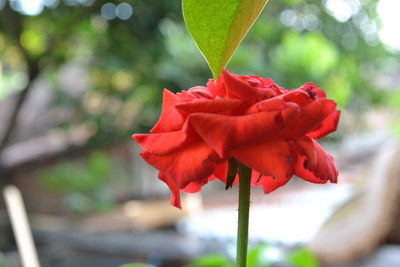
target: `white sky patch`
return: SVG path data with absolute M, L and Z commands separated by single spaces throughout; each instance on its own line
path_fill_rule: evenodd
M 344 22 L 348 20 L 349 19 L 360 10 L 361 5 L 359 1 L 360 0 L 326 0 L 325 2 L 325 6 L 329 14 L 331 14 L 337 20 L 340 22 Z M 394 0 L 397 1 L 399 0 Z
M 394 50 L 400 50 L 400 29 L 399 31 L 400 23 L 400 0 L 380 0 L 377 7 L 377 11 L 379 15 L 382 22 L 382 26 L 379 32 L 379 37 L 382 42 L 390 48 Z
M 43 1 L 41 0 L 17 0 L 19 11 L 27 15 L 34 16 L 40 14 L 43 10 Z

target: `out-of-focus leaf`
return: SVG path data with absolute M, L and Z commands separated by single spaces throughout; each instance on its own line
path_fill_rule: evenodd
M 400 110 L 400 88 L 397 89 L 390 93 L 390 98 L 388 98 L 388 103 L 390 107 L 391 108 L 395 110 Z
M 262 260 L 261 254 L 265 251 L 264 250 L 270 245 L 265 244 L 261 244 L 251 248 L 252 249 L 249 249 L 247 260 L 247 267 L 258 267 L 260 266 L 260 262 L 263 261 L 264 264 L 263 266 L 268 267 L 271 262 L 270 261 L 266 262 Z
M 227 64 L 242 40 L 254 22 L 261 12 L 268 0 L 183 0 L 183 13 L 186 25 L 190 33 L 209 65 L 214 77 L 218 77 L 221 71 Z
M 255 264 L 255 267 L 270 267 L 274 265 L 272 264 L 277 264 L 281 262 L 284 258 L 284 253 L 285 253 L 279 246 L 268 244 L 264 244 L 260 246 L 262 247 L 261 248 L 258 253 Z
M 234 265 L 227 260 L 224 256 L 217 254 L 209 254 L 211 255 L 206 255 L 195 259 L 190 262 L 189 265 L 191 267 L 233 267 Z
M 121 267 L 155 267 L 154 265 L 144 264 L 125 264 L 123 265 L 119 266 Z
M 314 255 L 307 249 L 303 247 L 300 248 L 288 254 L 286 258 L 286 261 L 295 267 L 319 267 L 319 265 L 318 261 Z

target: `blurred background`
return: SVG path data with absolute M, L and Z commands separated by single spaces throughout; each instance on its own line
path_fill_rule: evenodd
M 236 188 L 225 192 L 223 183 L 214 182 L 204 187 L 202 194 L 184 195 L 183 212 L 170 207 L 167 187 L 156 178 L 156 172 L 138 157 L 139 150 L 130 137 L 133 133 L 146 133 L 155 123 L 160 112 L 162 88 L 167 88 L 174 92 L 205 84 L 211 75 L 207 65 L 188 34 L 182 21 L 181 1 L 133 0 L 112 1 L 84 0 L 0 0 L 0 188 L 12 183 L 22 191 L 42 266 L 117 266 L 129 262 L 145 262 L 160 266 L 226 266 L 223 260 L 233 258 L 236 229 Z M 271 0 L 228 65 L 229 70 L 240 75 L 253 74 L 271 78 L 281 86 L 291 90 L 311 80 L 327 91 L 329 97 L 337 102 L 343 113 L 338 131 L 323 140 L 324 147 L 334 156 L 340 172 L 339 185 L 313 185 L 294 178 L 288 185 L 269 195 L 264 195 L 259 188 L 253 188 L 250 234 L 255 266 L 285 266 L 314 267 L 319 261 L 322 266 L 400 266 L 400 119 L 400 1 L 394 0 Z M 21 266 L 4 201 L 0 197 L 0 266 Z M 193 259 L 210 253 L 214 256 L 190 264 Z M 295 260 L 287 261 L 287 255 L 295 255 Z

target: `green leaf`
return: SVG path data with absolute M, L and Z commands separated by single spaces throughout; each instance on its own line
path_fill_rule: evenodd
M 186 25 L 192 37 L 205 58 L 215 78 L 219 76 L 222 69 L 226 66 L 233 54 L 248 31 L 265 6 L 268 0 L 183 0 L 183 14 Z
M 119 266 L 121 267 L 155 267 L 154 265 L 142 264 L 125 264 L 123 265 Z
M 232 266 L 230 262 L 223 256 L 218 254 L 210 254 L 195 259 L 190 262 L 189 266 L 192 267 L 225 267 Z
M 317 258 L 307 249 L 303 247 L 301 247 L 292 252 L 286 257 L 286 261 L 291 264 L 295 267 L 319 267 L 319 264 Z
M 247 267 L 269 267 L 276 263 L 280 261 L 279 254 L 283 252 L 276 246 L 272 244 L 260 244 L 250 249 L 249 250 L 247 261 Z

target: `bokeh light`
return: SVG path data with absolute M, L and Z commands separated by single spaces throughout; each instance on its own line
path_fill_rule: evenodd
M 399 14 L 400 10 L 400 1 L 396 0 L 380 0 L 377 7 L 377 11 L 381 19 L 383 25 L 379 33 L 380 40 L 389 47 L 396 50 L 400 50 L 400 36 L 399 32 L 400 18 Z
M 132 16 L 133 12 L 132 6 L 127 3 L 120 3 L 116 8 L 116 13 L 117 17 L 123 20 L 127 20 L 128 19 Z
M 112 3 L 107 3 L 103 5 L 101 9 L 101 16 L 108 20 L 113 20 L 116 16 L 116 5 Z
M 360 0 L 327 0 L 325 3 L 328 12 L 333 16 L 340 22 L 344 22 L 348 20 L 360 10 L 361 5 L 359 1 Z
M 26 15 L 34 16 L 40 14 L 44 8 L 42 0 L 12 0 L 11 2 L 10 0 L 10 5 L 13 9 L 22 13 Z

